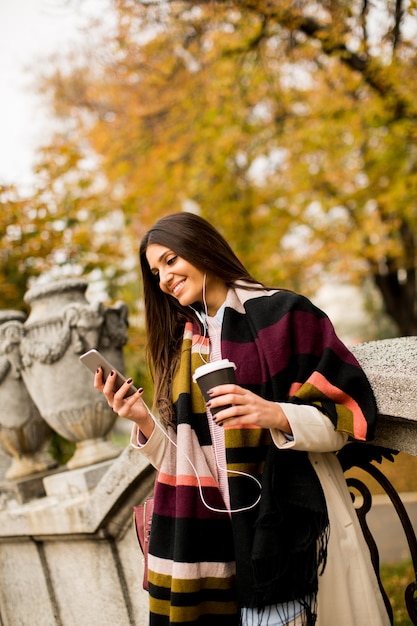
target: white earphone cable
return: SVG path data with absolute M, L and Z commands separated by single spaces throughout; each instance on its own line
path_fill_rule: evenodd
M 159 422 L 151 412 L 145 403 L 144 404 L 147 409 L 157 428 L 159 428 L 164 435 L 177 450 L 183 455 L 190 465 L 196 477 L 201 500 L 204 506 L 209 510 L 220 513 L 235 513 L 244 512 L 252 509 L 260 502 L 261 498 L 262 486 L 259 480 L 250 474 L 235 470 L 230 470 L 226 468 L 221 468 L 218 463 L 217 452 L 213 445 L 216 460 L 216 464 L 219 469 L 231 474 L 242 476 L 250 479 L 256 483 L 259 488 L 259 494 L 253 503 L 247 506 L 235 509 L 220 509 L 212 506 L 207 503 L 204 497 L 200 478 L 196 469 L 193 463 L 189 457 L 167 433 Z

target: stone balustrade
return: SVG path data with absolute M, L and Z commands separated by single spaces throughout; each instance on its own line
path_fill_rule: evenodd
M 143 564 L 133 524 L 133 506 L 144 500 L 153 491 L 154 471 L 135 449 L 128 447 L 115 459 L 82 468 L 50 474 L 42 479 L 46 495 L 21 502 L 11 496 L 11 489 L 0 513 L 0 575 L 2 582 L 0 589 L 0 623 L 5 626 L 144 626 L 148 623 L 147 594 L 142 588 Z M 24 483 L 37 481 L 36 477 L 19 481 L 14 486 L 16 495 L 20 487 L 23 491 L 23 499 L 27 494 Z
M 364 369 L 370 381 L 376 397 L 379 411 L 379 419 L 374 444 L 398 450 L 413 455 L 417 457 L 417 337 L 401 337 L 360 344 L 352 347 L 352 351 Z

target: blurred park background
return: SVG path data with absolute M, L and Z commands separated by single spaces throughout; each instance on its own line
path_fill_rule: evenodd
M 64 39 L 48 56 L 27 58 L 26 73 L 48 119 L 35 148 L 30 183 L 0 181 L 0 288 L 2 308 L 24 309 L 23 294 L 35 282 L 62 276 L 81 276 L 89 280 L 91 296 L 111 302 L 122 298 L 130 307 L 131 337 L 125 353 L 131 374 L 143 375 L 143 332 L 141 328 L 141 296 L 136 253 L 141 235 L 160 215 L 181 210 L 196 211 L 219 228 L 251 271 L 265 283 L 306 293 L 328 312 L 346 343 L 417 334 L 416 290 L 417 86 L 417 19 L 415 1 L 396 0 L 314 2 L 285 0 L 275 3 L 260 1 L 197 2 L 116 0 L 95 4 L 88 0 L 44 0 L 44 10 L 63 8 L 77 37 Z
M 179 210 L 196 211 L 219 228 L 254 275 L 267 284 L 285 287 L 308 295 L 328 312 L 346 343 L 417 333 L 415 264 L 417 161 L 416 3 L 397 0 L 310 2 L 306 1 L 183 2 L 120 0 L 94 4 L 89 0 L 44 0 L 44 10 L 65 9 L 69 25 L 78 32 L 72 43 L 61 27 L 63 43 L 46 56 L 31 55 L 25 66 L 26 76 L 48 119 L 35 148 L 30 183 L 0 181 L 0 288 L 2 308 L 24 309 L 23 294 L 34 282 L 62 276 L 81 276 L 89 280 L 91 296 L 110 301 L 122 299 L 129 305 L 132 334 L 125 352 L 131 374 L 143 375 L 143 332 L 141 328 L 141 293 L 137 263 L 137 247 L 142 234 L 160 215 Z

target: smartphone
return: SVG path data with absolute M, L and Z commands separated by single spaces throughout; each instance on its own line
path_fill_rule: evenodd
M 100 366 L 103 371 L 103 380 L 106 380 L 112 370 L 117 375 L 115 376 L 114 391 L 118 390 L 126 380 L 125 376 L 120 373 L 97 349 L 91 349 L 79 357 L 81 362 L 95 374 L 97 370 Z M 132 385 L 126 393 L 126 397 L 132 395 L 137 391 L 136 387 Z

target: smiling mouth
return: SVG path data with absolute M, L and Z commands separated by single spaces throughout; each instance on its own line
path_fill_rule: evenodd
M 173 287 L 172 292 L 174 295 L 175 297 L 177 294 L 181 289 L 185 282 L 185 279 L 183 279 Z

